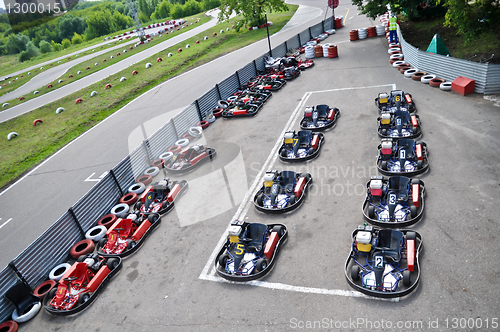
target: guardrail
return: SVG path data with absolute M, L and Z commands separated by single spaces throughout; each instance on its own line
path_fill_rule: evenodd
M 475 80 L 475 93 L 496 94 L 500 93 L 500 64 L 478 63 L 461 59 L 435 54 L 428 53 L 417 48 L 406 42 L 398 25 L 398 32 L 402 51 L 404 55 L 404 61 L 409 63 L 414 67 L 427 72 L 434 74 L 451 82 L 459 76 L 463 76 Z
M 75 243 L 85 238 L 85 232 L 96 224 L 101 217 L 107 214 L 120 198 L 151 163 L 193 126 L 206 117 L 210 111 L 217 107 L 217 102 L 230 96 L 242 85 L 265 69 L 264 59 L 269 53 L 265 53 L 240 69 L 215 86 L 171 119 L 136 148 L 111 170 L 62 216 L 0 272 L 0 322 L 9 318 L 15 307 L 3 297 L 7 290 L 21 279 L 33 290 L 41 282 L 47 278 L 51 269 L 58 264 L 67 260 L 69 251 Z M 283 57 L 290 48 L 297 48 L 324 31 L 334 28 L 334 21 L 331 17 L 307 29 L 272 49 L 273 57 Z

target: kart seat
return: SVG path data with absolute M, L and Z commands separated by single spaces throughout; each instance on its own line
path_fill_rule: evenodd
M 415 143 L 414 140 L 410 139 L 399 139 L 397 143 L 398 145 L 398 152 L 400 149 L 404 149 L 406 152 L 406 159 L 412 159 L 414 156 L 415 147 Z
M 404 125 L 408 124 L 410 120 L 410 116 L 408 111 L 404 110 L 397 109 L 394 114 L 394 118 L 400 117 L 402 121 L 403 126 Z
M 398 198 L 402 198 L 406 201 L 407 201 L 408 189 L 410 181 L 410 179 L 406 177 L 396 176 L 394 176 L 389 178 L 389 182 L 388 191 L 392 191 L 397 192 L 398 196 Z
M 18 315 L 21 315 L 32 305 L 40 302 L 40 299 L 32 294 L 32 293 L 28 288 L 22 281 L 10 287 L 4 295 L 5 298 L 12 302 L 16 308 Z
M 252 223 L 247 226 L 246 233 L 245 237 L 251 239 L 247 246 L 249 252 L 261 252 L 263 248 L 264 239 L 267 231 L 267 225 L 258 223 Z
M 395 103 L 395 98 L 396 96 L 400 96 L 400 102 L 402 103 L 404 100 L 404 92 L 401 90 L 392 90 L 390 94 L 390 99 L 392 103 Z
M 293 192 L 296 173 L 292 171 L 283 171 L 281 172 L 280 183 L 282 188 L 287 192 Z
M 378 232 L 377 244 L 372 256 L 382 253 L 386 258 L 391 258 L 395 262 L 399 262 L 401 258 L 401 253 L 402 243 L 404 238 L 404 234 L 400 231 L 387 229 L 383 229 Z
M 316 106 L 316 110 L 318 111 L 318 117 L 326 117 L 328 116 L 329 106 L 325 104 L 321 104 Z
M 298 131 L 299 145 L 304 145 L 308 146 L 310 144 L 312 136 L 312 131 L 308 130 Z

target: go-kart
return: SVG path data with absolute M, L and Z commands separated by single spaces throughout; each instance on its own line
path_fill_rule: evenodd
M 78 313 L 90 305 L 98 295 L 104 285 L 117 273 L 122 266 L 121 258 L 117 257 L 111 258 L 106 258 L 95 254 L 81 255 L 77 260 L 61 278 L 57 287 L 55 287 L 44 297 L 43 304 L 46 310 L 50 313 L 56 315 L 68 315 Z
M 415 104 L 410 93 L 405 93 L 401 90 L 392 90 L 389 95 L 385 92 L 379 93 L 375 99 L 375 103 L 377 106 L 380 112 L 395 112 L 399 107 L 412 113 L 417 111 Z
M 413 176 L 423 173 L 428 170 L 429 165 L 426 142 L 416 142 L 412 139 L 402 139 L 394 140 L 391 138 L 383 138 L 378 148 L 378 152 L 377 167 L 382 174 L 390 176 L 393 175 L 398 175 Z
M 295 57 L 277 58 L 269 57 L 265 59 L 265 67 L 266 73 L 272 78 L 277 78 L 287 80 L 292 80 L 300 76 L 300 70 L 298 70 L 297 66 L 299 63 Z
M 175 199 L 187 189 L 188 184 L 186 180 L 177 181 L 172 181 L 166 178 L 153 185 L 148 187 L 141 196 L 135 205 L 135 210 L 138 210 L 140 214 L 144 214 L 157 213 L 161 215 L 165 214 L 173 208 Z
M 219 100 L 218 105 L 223 109 L 222 116 L 225 118 L 239 117 L 250 116 L 256 115 L 263 105 L 272 95 L 271 91 L 262 89 L 254 91 L 249 89 L 237 92 L 226 100 Z
M 206 147 L 202 145 L 193 145 L 185 148 L 178 153 L 173 155 L 171 159 L 170 159 L 164 164 L 164 168 L 170 173 L 186 173 L 191 171 L 198 167 L 206 161 L 211 160 L 216 156 L 216 150 L 212 148 Z
M 314 65 L 314 61 L 311 59 L 302 60 L 301 58 L 296 67 L 300 70 L 305 70 L 313 67 Z
M 367 184 L 367 194 L 363 206 L 363 213 L 365 218 L 368 222 L 377 226 L 395 228 L 406 227 L 414 224 L 420 220 L 422 216 L 424 208 L 424 201 L 425 187 L 423 182 L 418 179 L 412 179 L 402 176 L 392 176 L 388 178 L 381 176 L 372 176 L 370 181 Z
M 402 230 L 380 229 L 366 224 L 357 228 L 352 234 L 352 244 L 351 251 L 345 265 L 345 275 L 348 283 L 355 289 L 365 294 L 372 296 L 386 298 L 402 297 L 410 293 L 417 287 L 420 277 L 419 253 L 422 247 L 422 239 L 420 233 L 409 230 Z
M 242 85 L 242 89 L 248 89 L 252 91 L 264 90 L 268 90 L 273 92 L 281 90 L 286 84 L 286 81 L 281 79 L 276 78 L 272 78 L 268 76 L 264 75 L 260 75 L 251 79 L 246 83 Z
M 279 151 L 279 156 L 282 161 L 304 161 L 312 159 L 318 156 L 322 145 L 324 141 L 324 133 L 314 133 L 309 130 L 303 130 L 296 133 L 293 131 L 289 131 L 285 133 L 283 143 Z
M 422 134 L 420 124 L 419 116 L 415 114 L 410 115 L 409 111 L 398 109 L 393 112 L 382 112 L 381 116 L 377 119 L 379 123 L 378 131 L 378 135 L 383 138 L 389 138 L 387 137 L 398 138 L 414 138 L 418 137 Z
M 282 213 L 291 211 L 297 208 L 305 199 L 309 185 L 312 181 L 312 176 L 308 173 L 296 173 L 292 171 L 285 171 L 279 172 L 275 170 L 270 170 L 264 176 L 264 182 L 262 188 L 258 191 L 254 197 L 254 206 L 260 211 L 270 213 Z
M 340 110 L 337 108 L 330 108 L 328 105 L 322 104 L 323 105 L 311 106 L 306 107 L 303 118 L 300 123 L 300 127 L 304 130 L 319 131 L 329 128 L 335 125 L 337 121 L 341 114 Z
M 101 239 L 99 241 L 96 247 L 98 254 L 105 257 L 126 257 L 133 253 L 141 247 L 145 240 L 149 235 L 161 222 L 161 216 L 157 213 L 151 213 L 147 215 L 137 213 L 139 212 L 130 214 L 124 219 L 118 219 L 107 231 L 105 236 Z
M 228 238 L 218 253 L 215 260 L 215 269 L 220 277 L 234 281 L 248 281 L 260 278 L 267 274 L 272 268 L 275 262 L 276 256 L 282 246 L 287 240 L 288 232 L 285 226 L 281 224 L 272 224 L 268 225 L 257 223 L 248 223 L 238 220 L 231 222 L 229 230 Z

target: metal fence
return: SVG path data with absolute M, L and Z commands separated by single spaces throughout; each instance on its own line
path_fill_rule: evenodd
M 500 64 L 494 64 L 479 63 L 437 54 L 428 53 L 417 48 L 406 42 L 398 26 L 398 31 L 400 39 L 401 49 L 404 55 L 404 60 L 414 67 L 435 75 L 448 81 L 452 81 L 458 77 L 463 76 L 475 80 L 475 93 L 494 94 L 500 93 Z
M 46 279 L 51 269 L 60 263 L 69 260 L 68 254 L 71 248 L 75 243 L 85 238 L 85 232 L 95 225 L 100 218 L 109 213 L 118 200 L 144 171 L 155 160 L 187 132 L 189 128 L 204 120 L 210 111 L 217 107 L 219 99 L 225 99 L 231 95 L 250 79 L 265 70 L 265 58 L 270 54 L 266 53 L 252 61 L 208 91 L 202 96 L 176 115 L 158 130 L 145 140 L 111 170 L 60 218 L 53 224 L 0 273 L 0 322 L 8 319 L 15 307 L 7 300 L 3 296 L 9 288 L 21 280 L 33 289 L 42 281 Z M 325 30 L 333 28 L 333 18 L 330 18 L 302 31 L 285 42 L 278 45 L 272 51 L 274 57 L 282 57 L 291 49 L 303 45 L 312 38 L 311 30 L 318 34 Z

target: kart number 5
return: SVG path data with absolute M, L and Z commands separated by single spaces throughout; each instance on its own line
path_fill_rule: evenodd
M 238 245 L 237 243 L 235 254 L 238 255 L 242 255 L 244 252 L 244 244 L 239 243 Z

